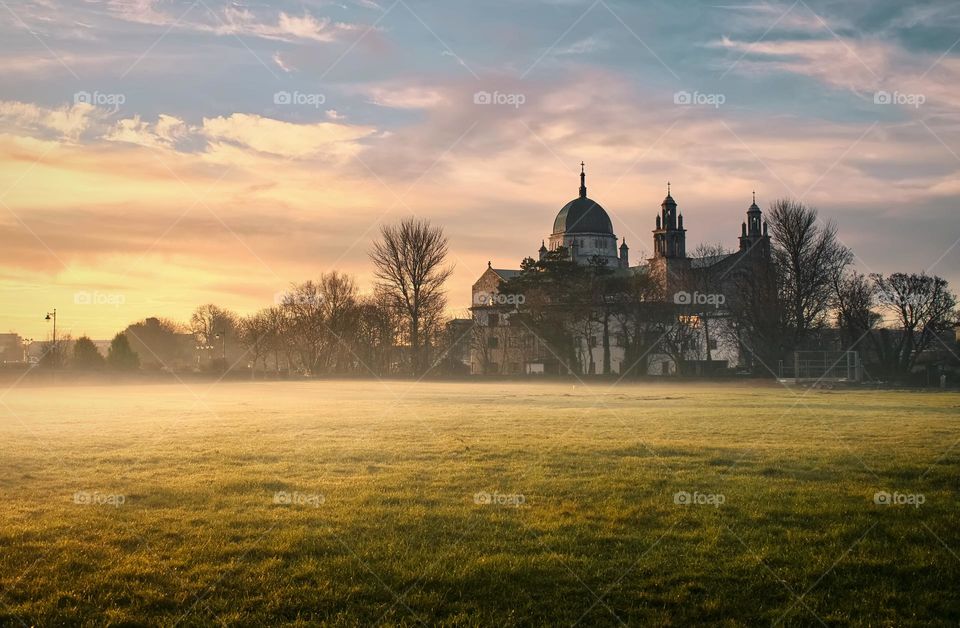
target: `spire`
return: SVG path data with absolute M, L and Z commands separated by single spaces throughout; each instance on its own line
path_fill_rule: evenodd
M 580 176 L 581 182 L 579 190 L 579 194 L 581 198 L 585 198 L 587 193 L 585 182 L 585 169 L 584 171 L 585 165 L 583 161 L 581 163 L 581 174 Z
M 669 181 L 667 183 L 667 194 L 663 201 L 661 205 L 662 208 L 672 207 L 676 208 L 676 203 L 671 194 L 671 185 Z M 668 217 L 664 216 L 664 221 L 666 221 Z

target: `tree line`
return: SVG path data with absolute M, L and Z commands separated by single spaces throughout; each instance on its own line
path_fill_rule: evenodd
M 508 345 L 505 325 L 472 325 L 466 329 L 467 343 L 482 372 L 496 373 L 491 347 L 523 354 L 530 351 L 525 342 L 541 343 L 555 360 L 572 373 L 612 373 L 612 346 L 624 349 L 620 375 L 646 375 L 652 354 L 668 355 L 681 373 L 688 362 L 712 363 L 714 347 L 735 347 L 753 375 L 776 376 L 777 365 L 796 351 L 823 348 L 832 333 L 842 349 L 858 351 L 870 376 L 881 379 L 908 378 L 957 320 L 957 298 L 943 278 L 923 273 L 861 274 L 853 269 L 854 254 L 838 238 L 835 223 L 821 220 L 816 209 L 787 198 L 772 203 L 766 215 L 771 234 L 769 264 L 758 264 L 749 250 L 732 265 L 706 263 L 729 256 L 723 246 L 700 246 L 694 254 L 694 271 L 668 280 L 651 272 L 618 273 L 598 257 L 585 265 L 573 263 L 562 248 L 547 252 L 543 259 L 524 259 L 519 274 L 499 285 L 500 294 L 524 296 L 475 308 L 474 318 L 492 312 L 523 332 L 515 349 Z M 361 294 L 353 277 L 335 270 L 290 287 L 271 305 L 245 317 L 215 304 L 201 305 L 185 323 L 154 317 L 132 324 L 114 338 L 105 359 L 88 338 L 78 338 L 69 357 L 67 336 L 49 347 L 41 364 L 71 365 L 79 369 L 196 369 L 222 372 L 248 369 L 252 376 L 274 374 L 384 376 L 423 375 L 438 368 L 459 373 L 464 367 L 449 351 L 463 338 L 447 326 L 445 284 L 450 275 L 448 242 L 441 228 L 421 219 L 411 218 L 382 227 L 369 252 L 376 282 L 371 294 Z M 677 303 L 666 287 L 692 294 L 723 294 L 722 308 L 716 301 Z M 505 336 L 499 345 L 490 338 Z
M 294 284 L 276 298 L 274 304 L 244 317 L 215 303 L 198 306 L 186 323 L 154 316 L 133 324 L 117 334 L 105 359 L 93 343 L 87 336 L 72 342 L 67 335 L 45 348 L 41 365 L 93 369 L 135 370 L 139 369 L 232 371 L 243 369 L 256 374 L 351 375 L 422 375 L 444 358 L 446 296 L 444 286 L 453 269 L 446 263 L 449 254 L 448 241 L 441 228 L 425 220 L 410 218 L 382 227 L 368 255 L 374 267 L 375 284 L 372 294 L 362 295 L 353 276 L 333 270 L 322 274 L 318 279 Z M 72 343 L 72 354 L 66 349 Z

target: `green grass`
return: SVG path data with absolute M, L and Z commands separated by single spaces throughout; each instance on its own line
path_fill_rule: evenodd
M 170 386 L 16 388 L 0 398 L 0 620 L 2 625 L 549 625 L 844 625 L 899 626 L 956 625 L 960 619 L 960 536 L 957 493 L 960 474 L 960 395 L 938 393 L 788 390 L 774 384 L 757 387 L 653 384 L 587 387 L 558 383 L 307 382 Z M 876 505 L 873 494 L 882 491 L 924 495 L 920 507 Z M 76 491 L 125 496 L 123 506 L 74 504 Z M 276 491 L 323 495 L 323 504 L 275 505 Z M 676 505 L 677 491 L 724 496 L 723 505 Z M 474 503 L 477 492 L 524 496 L 521 507 Z

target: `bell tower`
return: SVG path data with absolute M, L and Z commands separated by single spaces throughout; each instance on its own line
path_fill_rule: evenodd
M 690 269 L 690 259 L 686 256 L 685 245 L 685 230 L 682 214 L 678 212 L 677 204 L 671 194 L 669 181 L 667 187 L 667 195 L 661 203 L 661 210 L 656 219 L 654 234 L 654 254 L 650 260 L 651 271 L 662 287 L 664 300 L 671 301 L 678 291 L 682 289 Z
M 747 220 L 742 223 L 741 235 L 739 239 L 740 251 L 744 252 L 751 251 L 758 255 L 769 256 L 770 250 L 770 238 L 768 231 L 767 223 L 763 220 L 761 211 L 756 203 L 755 192 L 753 194 L 753 201 L 747 211 Z
M 686 258 L 685 247 L 685 237 L 686 229 L 684 229 L 682 213 L 678 213 L 677 204 L 671 195 L 669 181 L 667 187 L 667 195 L 661 204 L 661 211 L 656 220 L 656 228 L 654 232 L 654 258 Z

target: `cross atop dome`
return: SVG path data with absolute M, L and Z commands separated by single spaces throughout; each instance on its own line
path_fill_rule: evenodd
M 581 165 L 581 173 L 580 177 L 581 179 L 581 183 L 579 191 L 579 196 L 582 198 L 586 198 L 587 192 L 585 184 L 585 164 L 582 160 Z

